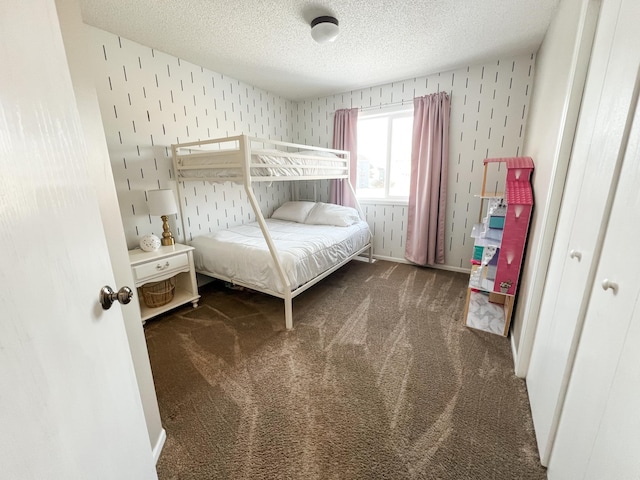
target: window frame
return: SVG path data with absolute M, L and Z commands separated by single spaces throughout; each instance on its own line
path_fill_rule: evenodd
M 409 200 L 409 192 L 404 196 L 390 195 L 391 173 L 392 163 L 391 158 L 393 129 L 392 127 L 394 119 L 408 117 L 412 119 L 414 110 L 413 103 L 385 108 L 377 108 L 373 110 L 360 110 L 358 117 L 358 123 L 362 120 L 382 117 L 387 119 L 387 128 L 386 163 L 385 161 L 386 170 L 383 193 L 383 196 L 377 197 L 363 194 L 358 192 L 357 181 L 355 186 L 356 196 L 359 202 L 367 204 L 392 204 L 396 205 L 408 204 Z M 356 158 L 356 165 L 359 163 Z M 360 142 L 360 137 L 357 141 Z

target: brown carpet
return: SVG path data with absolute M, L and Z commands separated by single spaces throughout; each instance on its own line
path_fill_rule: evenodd
M 145 328 L 163 424 L 168 437 L 158 464 L 159 479 L 545 479 L 545 469 L 539 464 L 524 382 L 514 376 L 508 339 L 464 328 L 461 321 L 468 277 L 460 274 L 386 262 L 370 264 L 356 261 L 347 265 L 294 300 L 294 330 L 285 332 L 282 301 L 259 293 L 226 289 L 219 281 L 201 288 L 202 302 L 196 310 L 188 306 L 149 322 Z

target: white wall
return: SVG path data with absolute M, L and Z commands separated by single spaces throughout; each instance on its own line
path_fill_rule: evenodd
M 445 90 L 451 95 L 449 185 L 447 204 L 446 235 L 446 266 L 455 269 L 468 269 L 472 251 L 472 242 L 469 236 L 473 223 L 477 222 L 479 202 L 475 195 L 480 191 L 482 176 L 482 160 L 487 157 L 508 157 L 521 155 L 533 79 L 534 55 L 524 55 L 437 74 L 299 102 L 295 105 L 294 124 L 294 141 L 326 147 L 332 145 L 333 115 L 336 109 L 360 107 L 374 107 L 404 101 L 410 104 L 413 98 Z M 407 209 L 406 205 L 371 204 L 362 206 L 374 233 L 374 251 L 377 256 L 403 260 Z
M 93 42 L 91 46 L 96 68 L 94 75 L 128 247 L 138 246 L 139 238 L 148 233 L 161 234 L 161 220 L 147 214 L 145 190 L 172 187 L 171 144 L 244 133 L 279 140 L 289 141 L 292 135 L 291 122 L 293 102 L 147 47 L 89 26 Z M 250 219 L 251 208 L 244 197 L 241 187 L 225 184 L 214 189 L 202 188 L 203 182 L 191 182 L 185 189 L 189 206 L 185 219 L 197 228 L 208 229 L 205 224 L 226 226 Z M 267 211 L 290 194 L 285 184 L 275 189 L 259 188 L 257 193 Z M 181 239 L 182 233 L 177 216 L 170 216 L 171 231 Z M 231 198 L 230 203 L 223 199 L 223 195 Z
M 337 108 L 374 107 L 402 101 L 411 102 L 414 97 L 446 90 L 451 94 L 449 185 L 446 230 L 446 267 L 467 271 L 472 248 L 469 234 L 473 223 L 477 221 L 479 203 L 475 195 L 480 190 L 482 161 L 486 157 L 515 156 L 521 154 L 534 72 L 535 55 L 524 55 L 446 72 L 295 103 L 240 82 L 90 26 L 93 39 L 93 56 L 98 59 L 95 78 L 128 247 L 136 246 L 140 237 L 148 233 L 159 233 L 161 221 L 146 214 L 145 190 L 170 187 L 173 180 L 169 147 L 173 143 L 244 133 L 281 140 L 327 147 L 332 145 L 333 113 Z M 188 206 L 184 217 L 191 234 L 252 220 L 252 213 L 241 187 L 227 184 L 212 187 L 202 182 L 191 182 L 184 190 Z M 374 252 L 378 257 L 403 260 L 407 209 L 406 205 L 378 204 L 362 205 L 374 234 Z M 273 187 L 261 186 L 257 193 L 265 214 L 290 197 L 289 184 L 281 184 Z M 176 215 L 170 218 L 172 230 L 180 239 L 183 235 Z M 328 188 L 326 182 L 317 188 L 317 200 L 327 200 Z M 302 188 L 303 198 L 312 198 L 311 189 Z
M 522 377 L 526 374 L 547 268 L 578 116 L 599 5 L 599 1 L 589 0 L 562 0 L 537 55 L 535 83 L 530 110 L 530 116 L 525 135 L 524 154 L 533 157 L 536 166 L 533 177 L 533 188 L 536 202 L 532 219 L 525 262 L 519 292 L 518 303 L 512 325 L 513 342 L 517 352 L 516 373 Z

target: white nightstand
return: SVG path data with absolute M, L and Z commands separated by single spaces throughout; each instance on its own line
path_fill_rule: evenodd
M 193 302 L 193 308 L 197 307 L 199 298 L 193 258 L 193 247 L 179 244 L 171 246 L 162 246 L 155 252 L 146 252 L 138 248 L 128 252 L 133 275 L 135 287 L 140 287 L 146 283 L 162 281 L 175 276 L 176 280 L 176 286 L 173 298 L 170 302 L 159 307 L 151 308 L 145 305 L 143 299 L 139 298 L 142 321 L 144 322 L 148 319 L 189 302 Z

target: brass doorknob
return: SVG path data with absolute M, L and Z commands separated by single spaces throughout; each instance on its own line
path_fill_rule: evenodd
M 118 292 L 114 292 L 110 286 L 104 286 L 101 290 L 99 296 L 99 300 L 101 305 L 104 310 L 110 309 L 113 303 L 117 301 L 122 304 L 128 304 L 131 300 L 133 296 L 133 291 L 129 287 L 125 286 L 119 289 Z

